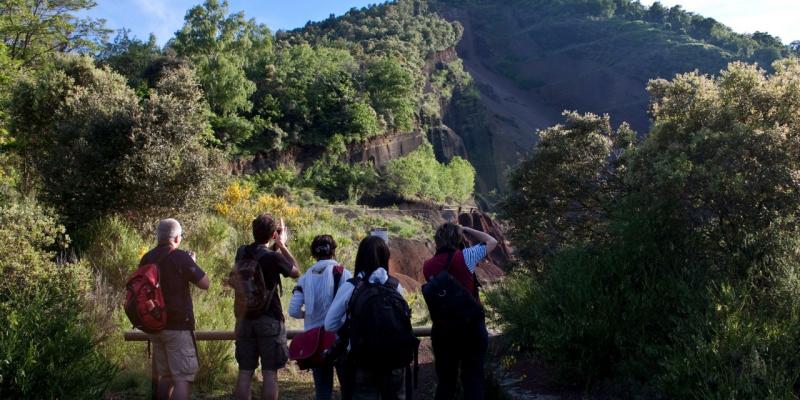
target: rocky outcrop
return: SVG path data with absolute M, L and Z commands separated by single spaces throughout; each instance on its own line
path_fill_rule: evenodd
M 393 238 L 389 241 L 389 245 L 391 254 L 389 266 L 391 272 L 405 275 L 419 282 L 424 282 L 424 277 L 422 271 L 422 267 L 425 261 L 434 256 L 434 246 L 431 240 L 421 240 L 398 238 Z
M 432 144 L 437 160 L 441 162 L 447 162 L 455 156 L 468 159 L 467 150 L 462 139 L 451 129 L 443 124 L 430 128 L 428 132 L 428 141 Z
M 393 159 L 399 158 L 411 152 L 421 145 L 425 139 L 425 135 L 421 132 L 415 131 L 413 132 L 401 133 L 380 137 L 370 140 L 366 143 L 353 146 L 348 152 L 348 161 L 352 163 L 357 162 L 367 162 L 371 163 L 376 167 L 381 167 Z
M 429 75 L 437 69 L 438 69 L 441 64 L 447 64 L 454 61 L 458 59 L 458 55 L 454 47 L 450 47 L 450 48 L 443 50 L 435 52 L 429 55 L 425 62 L 424 69 L 425 73 Z

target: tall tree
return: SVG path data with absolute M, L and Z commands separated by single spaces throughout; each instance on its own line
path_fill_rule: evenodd
M 142 102 L 119 74 L 94 67 L 91 59 L 74 56 L 65 56 L 56 60 L 55 66 L 21 82 L 14 92 L 11 109 L 12 130 L 18 140 L 25 162 L 34 167 L 41 182 L 42 197 L 65 217 L 68 226 L 73 228 L 95 218 L 118 213 L 142 223 L 158 215 L 167 215 L 201 209 L 201 202 L 212 189 L 217 165 L 217 153 L 202 146 L 209 135 L 206 105 L 191 69 L 182 67 L 164 71 L 154 88 Z
M 104 26 L 105 19 L 79 18 L 74 14 L 93 7 L 97 4 L 92 0 L 2 0 L 0 4 L 0 39 L 7 47 L 10 58 L 21 61 L 22 66 L 30 66 L 43 62 L 55 52 L 69 52 L 90 53 L 98 50 L 109 32 Z
M 266 57 L 271 53 L 272 39 L 269 29 L 264 24 L 257 24 L 254 19 L 246 20 L 243 12 L 228 15 L 228 1 L 207 0 L 203 5 L 194 7 L 187 12 L 184 25 L 169 46 L 175 50 L 179 56 L 187 57 L 193 61 L 198 77 L 210 106 L 215 115 L 212 121 L 219 140 L 230 143 L 241 143 L 253 134 L 255 128 L 245 116 L 251 111 L 253 106 L 250 97 L 256 90 L 256 84 L 248 78 L 248 71 L 255 70 L 257 65 L 263 65 Z
M 146 42 L 134 37 L 130 37 L 130 30 L 124 29 L 120 29 L 113 41 L 107 43 L 97 57 L 100 64 L 109 66 L 116 71 L 126 77 L 130 86 L 146 94 L 147 85 L 145 81 L 145 73 L 152 62 L 162 53 L 156 43 L 156 38 L 152 33 Z

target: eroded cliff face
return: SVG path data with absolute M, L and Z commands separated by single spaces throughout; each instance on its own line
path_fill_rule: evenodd
M 363 144 L 352 145 L 348 152 L 348 161 L 352 163 L 361 162 L 368 162 L 378 168 L 385 166 L 389 161 L 399 158 L 412 152 L 424 142 L 425 136 L 421 131 L 394 134 L 375 138 Z

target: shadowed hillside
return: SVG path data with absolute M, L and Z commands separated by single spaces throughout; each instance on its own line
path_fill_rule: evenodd
M 626 0 L 608 1 L 441 1 L 431 2 L 431 7 L 448 20 L 460 22 L 465 30 L 456 50 L 474 81 L 472 92 L 456 93 L 446 122 L 462 136 L 479 175 L 481 192 L 497 188 L 505 189 L 505 171 L 536 143 L 535 131 L 556 123 L 565 109 L 611 115 L 614 123 L 628 121 L 637 132 L 646 132 L 648 128 L 648 98 L 645 88 L 650 79 L 671 77 L 678 73 L 697 70 L 703 73 L 715 73 L 734 60 L 744 60 L 768 67 L 773 60 L 789 52 L 778 39 L 764 33 L 749 35 L 738 34 L 714 20 L 683 11 L 679 6 L 667 9 L 658 4 L 650 8 Z

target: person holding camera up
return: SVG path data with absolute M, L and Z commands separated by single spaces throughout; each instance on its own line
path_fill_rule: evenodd
M 488 333 L 486 328 L 484 311 L 479 299 L 478 286 L 475 270 L 478 262 L 489 254 L 497 245 L 497 240 L 483 232 L 448 222 L 438 227 L 435 234 L 436 254 L 424 263 L 423 272 L 427 282 L 423 287 L 423 293 L 431 315 L 432 323 L 431 337 L 436 373 L 438 381 L 435 400 L 454 399 L 456 395 L 458 374 L 460 368 L 464 399 L 484 399 L 484 364 L 488 343 Z M 478 244 L 464 248 L 465 233 Z
M 286 245 L 288 234 L 281 218 L 279 226 L 270 214 L 261 214 L 252 221 L 253 243 L 241 246 L 237 251 L 234 267 L 229 280 L 236 293 L 235 308 L 234 312 L 237 318 L 236 329 L 235 357 L 239 367 L 239 373 L 233 397 L 242 400 L 250 399 L 250 390 L 252 378 L 260 359 L 263 377 L 262 399 L 267 400 L 278 400 L 277 370 L 284 367 L 288 360 L 288 351 L 285 324 L 278 290 L 281 275 L 297 279 L 300 275 L 296 260 Z M 274 239 L 274 249 L 268 248 L 268 243 Z

